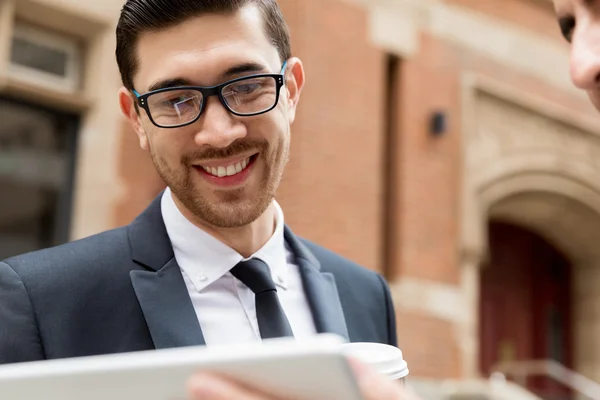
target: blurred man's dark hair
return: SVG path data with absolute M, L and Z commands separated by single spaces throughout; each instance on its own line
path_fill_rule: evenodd
M 291 50 L 289 32 L 279 6 L 275 0 L 134 0 L 127 0 L 122 10 L 116 32 L 117 43 L 116 50 L 116 56 L 123 84 L 128 90 L 133 90 L 133 77 L 138 68 L 138 61 L 136 55 L 136 47 L 139 36 L 143 33 L 157 31 L 175 26 L 190 19 L 207 14 L 231 14 L 246 6 L 255 5 L 261 10 L 263 16 L 265 33 L 277 49 L 282 62 L 291 57 Z

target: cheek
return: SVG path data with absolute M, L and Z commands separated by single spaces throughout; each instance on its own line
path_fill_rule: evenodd
M 600 112 L 600 89 L 593 89 L 587 91 L 588 95 L 596 109 Z
M 179 150 L 176 143 L 170 142 L 160 134 L 155 136 L 149 136 L 149 142 L 150 152 L 155 162 L 159 162 L 163 165 L 167 166 L 172 170 L 177 169 L 181 163 L 181 161 L 183 154 Z
M 255 140 L 266 140 L 269 144 L 271 151 L 280 147 L 285 136 L 284 134 L 287 130 L 289 125 L 287 125 L 287 116 L 283 114 L 281 110 L 275 109 L 269 113 L 259 117 L 251 121 L 249 119 L 246 123 L 248 134 L 248 138 Z
M 189 145 L 182 140 L 187 137 L 187 132 L 182 132 L 176 129 L 162 129 L 156 128 L 152 126 L 152 127 L 145 126 L 149 149 L 155 158 L 159 158 L 167 162 L 171 165 L 175 162 L 179 163 L 181 159 L 185 154 L 186 148 L 187 147 L 189 153 Z

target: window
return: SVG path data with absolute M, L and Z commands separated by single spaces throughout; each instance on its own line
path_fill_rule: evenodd
M 11 99 L 0 97 L 0 199 L 0 260 L 16 255 L 65 243 L 69 240 L 69 234 L 76 148 L 77 131 L 79 120 L 78 116 L 45 109 Z
M 79 45 L 75 39 L 63 37 L 48 31 L 27 24 L 17 23 L 14 30 L 11 45 L 9 74 L 15 78 L 61 91 L 73 92 L 79 90 L 82 63 L 81 50 Z

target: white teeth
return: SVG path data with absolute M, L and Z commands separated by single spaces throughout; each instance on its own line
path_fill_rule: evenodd
M 238 163 L 234 164 L 224 167 L 202 167 L 204 170 L 214 176 L 219 177 L 232 176 L 237 174 L 243 171 L 248 165 L 250 161 L 250 157 Z

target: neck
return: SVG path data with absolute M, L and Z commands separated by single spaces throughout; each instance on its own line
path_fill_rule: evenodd
M 201 221 L 190 213 L 184 205 L 180 203 L 176 196 L 173 196 L 175 203 L 185 217 L 195 225 L 233 249 L 245 258 L 249 257 L 263 247 L 272 236 L 276 226 L 276 212 L 275 207 L 272 203 L 261 216 L 250 224 L 241 227 L 231 228 L 222 228 L 213 226 Z

